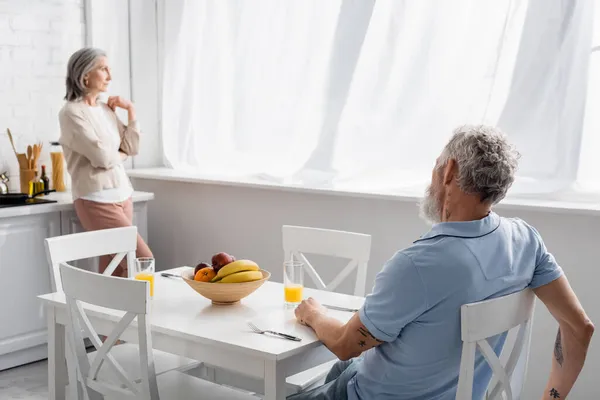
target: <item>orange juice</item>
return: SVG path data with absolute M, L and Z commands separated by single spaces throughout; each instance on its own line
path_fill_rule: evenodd
M 303 293 L 303 286 L 301 285 L 293 285 L 291 286 L 285 286 L 284 288 L 284 292 L 285 302 L 292 303 L 299 303 L 302 301 Z
M 154 274 L 152 273 L 142 272 L 135 275 L 135 279 L 138 280 L 144 280 L 149 282 L 150 284 L 150 297 L 153 297 L 154 289 Z

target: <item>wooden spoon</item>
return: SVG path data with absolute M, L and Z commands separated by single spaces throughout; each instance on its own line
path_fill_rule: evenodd
M 32 158 L 33 150 L 31 145 L 28 145 L 27 148 L 27 156 L 29 169 L 33 169 L 32 160 Z
M 9 128 L 7 128 L 7 133 L 13 149 L 17 158 L 20 170 L 21 169 L 28 169 L 28 161 L 25 153 L 18 153 L 16 150 L 14 143 L 12 134 Z
M 37 162 L 39 158 L 40 154 L 40 150 L 38 144 L 34 144 L 33 147 L 33 169 L 37 169 Z
M 11 144 L 15 155 L 18 155 L 14 144 L 13 139 L 11 132 L 9 128 L 7 128 L 7 134 L 9 138 Z

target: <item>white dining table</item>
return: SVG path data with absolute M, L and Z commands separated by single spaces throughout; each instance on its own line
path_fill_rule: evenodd
M 264 381 L 264 399 L 269 400 L 280 400 L 286 397 L 286 378 L 334 359 L 334 355 L 319 341 L 312 330 L 296 321 L 293 309 L 286 308 L 283 299 L 283 285 L 269 280 L 239 303 L 231 305 L 213 305 L 210 300 L 195 292 L 181 278 L 163 277 L 157 271 L 150 315 L 153 348 L 204 362 L 212 366 L 240 373 Z M 67 322 L 66 304 L 64 294 L 59 292 L 39 296 L 46 308 L 48 325 L 48 359 L 49 399 L 64 399 L 68 380 L 65 358 L 65 326 Z M 99 334 L 108 334 L 122 316 L 122 312 L 85 304 L 86 313 Z M 305 288 L 304 297 L 312 297 L 325 304 L 354 308 L 361 308 L 365 298 L 320 290 Z M 252 322 L 260 328 L 274 330 L 300 337 L 300 342 L 255 333 L 248 327 L 247 322 Z M 138 342 L 135 321 L 120 337 L 129 342 Z M 353 314 L 349 312 L 329 310 L 329 314 L 345 323 Z M 162 272 L 178 274 L 187 267 L 181 267 Z

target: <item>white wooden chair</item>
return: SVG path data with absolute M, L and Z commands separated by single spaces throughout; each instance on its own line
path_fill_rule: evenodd
M 461 308 L 461 334 L 463 343 L 460 368 L 460 372 L 456 397 L 457 400 L 472 400 L 475 356 L 477 347 L 492 370 L 492 379 L 487 389 L 486 400 L 493 400 L 500 399 L 511 400 L 520 398 L 525 374 L 526 374 L 529 355 L 532 323 L 535 303 L 535 296 L 532 290 L 527 289 L 502 297 L 464 305 Z M 517 328 L 515 339 L 510 353 L 505 353 L 508 342 L 506 342 L 501 356 L 508 354 L 505 364 L 499 359 L 487 339 L 508 331 Z
M 170 371 L 157 376 L 154 360 L 155 351 L 152 350 L 152 338 L 149 325 L 150 301 L 148 282 L 102 275 L 73 267 L 65 263 L 60 263 L 60 276 L 66 300 L 68 317 L 67 336 L 71 347 L 74 351 L 77 365 L 76 374 L 83 399 L 100 399 L 104 396 L 144 400 L 177 399 L 209 398 L 215 400 L 237 400 L 254 398 L 239 391 L 212 383 L 177 371 Z M 130 324 L 137 319 L 138 346 L 137 374 L 133 374 L 113 356 L 113 351 L 122 346 L 113 346 Z M 87 315 L 82 303 L 93 305 L 126 312 L 103 343 L 98 340 L 98 336 Z M 97 351 L 91 354 L 86 353 L 82 329 L 90 337 Z
M 59 264 L 63 262 L 70 262 L 107 255 L 115 254 L 114 258 L 102 274 L 111 275 L 125 257 L 127 257 L 128 275 L 132 271 L 136 256 L 137 240 L 137 226 L 124 227 L 77 233 L 49 238 L 45 239 L 47 256 L 50 264 L 50 273 L 52 284 L 52 290 L 56 292 L 63 292 L 59 272 Z
M 306 272 L 318 289 L 333 291 L 356 270 L 356 278 L 353 295 L 358 296 L 364 296 L 366 288 L 366 272 L 371 250 L 371 236 L 366 234 L 307 227 L 284 225 L 282 229 L 283 246 L 285 259 L 294 259 L 302 261 Z M 295 393 L 307 390 L 321 383 L 335 361 L 332 361 L 287 378 L 288 388 L 288 393 Z M 329 283 L 325 284 L 313 266 L 306 257 L 304 253 L 331 256 L 350 260 L 343 270 Z
M 318 289 L 333 291 L 356 269 L 357 275 L 353 295 L 358 296 L 364 296 L 366 287 L 366 274 L 371 248 L 371 236 L 366 234 L 348 232 L 336 230 L 284 225 L 282 229 L 283 248 L 285 259 L 289 259 L 293 256 L 303 262 L 305 270 Z M 305 253 L 331 256 L 350 260 L 346 266 L 329 284 L 325 284 L 305 255 Z
M 49 238 L 45 240 L 47 255 L 49 261 L 52 284 L 52 291 L 63 292 L 63 287 L 60 272 L 60 264 L 98 256 L 116 254 L 103 275 L 110 275 L 122 260 L 127 257 L 129 275 L 133 269 L 137 244 L 137 228 L 133 226 L 78 233 Z M 188 370 L 203 365 L 198 361 L 155 350 L 154 357 L 156 364 L 156 370 L 159 374 L 172 370 Z M 116 346 L 113 350 L 113 356 L 122 364 L 132 363 L 137 357 L 137 346 L 126 343 Z M 69 378 L 69 382 L 75 382 L 75 365 L 73 361 L 68 361 L 67 366 Z M 93 345 L 98 340 L 98 336 L 88 338 Z M 70 360 L 71 351 L 67 341 L 67 358 Z M 69 391 L 74 395 L 75 387 L 70 385 Z

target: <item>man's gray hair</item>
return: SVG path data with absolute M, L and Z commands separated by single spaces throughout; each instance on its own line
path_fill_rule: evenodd
M 454 159 L 458 167 L 457 183 L 460 189 L 466 193 L 480 195 L 482 202 L 495 204 L 502 200 L 513 183 L 520 155 L 512 144 L 510 144 L 505 134 L 497 128 L 483 125 L 464 125 L 454 130 L 453 136 L 445 147 L 439 159 L 438 168 L 444 167 L 450 159 Z
M 68 62 L 67 68 L 66 87 L 66 93 L 65 100 L 70 101 L 76 101 L 85 96 L 87 89 L 84 80 L 85 75 L 91 71 L 95 65 L 98 58 L 106 56 L 106 53 L 102 50 L 95 48 L 86 47 L 79 50 L 72 54 Z

